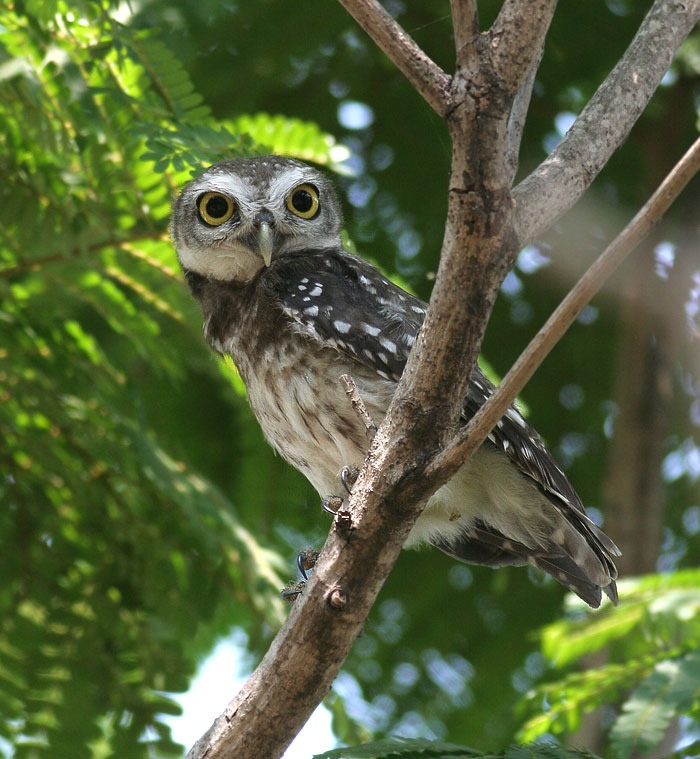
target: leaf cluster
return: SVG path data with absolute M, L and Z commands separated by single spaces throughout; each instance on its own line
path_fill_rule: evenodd
M 681 715 L 697 721 L 700 715 L 700 572 L 696 569 L 623 581 L 620 585 L 622 602 L 618 608 L 609 607 L 596 615 L 577 612 L 571 617 L 548 625 L 541 633 L 542 652 L 554 669 L 555 678 L 531 690 L 521 702 L 520 709 L 526 721 L 517 737 L 529 742 L 545 734 L 572 732 L 579 728 L 584 713 L 602 705 L 617 703 L 621 705 L 610 726 L 611 745 L 618 756 L 627 757 L 636 752 L 650 752 L 658 746 L 672 720 Z M 583 669 L 571 667 L 596 654 L 606 659 L 604 664 Z
M 196 168 L 223 157 L 276 150 L 329 163 L 333 140 L 311 124 L 259 115 L 216 124 L 180 62 L 153 30 L 138 30 L 117 22 L 106 3 L 21 3 L 0 11 L 0 176 L 0 326 L 0 578 L 0 736 L 18 757 L 179 756 L 163 716 L 180 712 L 169 693 L 186 691 L 197 661 L 216 635 L 247 618 L 277 626 L 284 612 L 277 593 L 283 582 L 281 560 L 243 527 L 231 499 L 187 457 L 188 448 L 170 435 L 173 419 L 188 411 L 173 400 L 182 384 L 201 375 L 224 396 L 229 385 L 205 351 L 167 233 L 171 197 Z M 202 435 L 195 422 L 188 428 L 191 435 Z

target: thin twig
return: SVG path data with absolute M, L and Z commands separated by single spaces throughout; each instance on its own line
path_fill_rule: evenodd
M 450 78 L 415 42 L 409 35 L 376 0 L 338 0 L 385 54 L 390 58 L 436 113 L 443 116 L 449 108 L 449 90 Z
M 698 138 L 671 171 L 646 203 L 624 229 L 589 268 L 549 318 L 511 368 L 499 386 L 460 433 L 456 441 L 439 455 L 428 468 L 426 475 L 432 474 L 444 467 L 454 469 L 479 447 L 553 347 L 571 325 L 585 306 L 619 265 L 639 244 L 660 219 L 691 178 L 700 170 L 700 138 Z
M 355 382 L 352 376 L 348 374 L 343 374 L 339 378 L 350 400 L 353 409 L 363 423 L 370 440 L 372 440 L 376 434 L 378 429 L 367 409 L 360 395 Z

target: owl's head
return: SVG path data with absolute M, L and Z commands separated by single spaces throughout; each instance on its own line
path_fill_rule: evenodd
M 214 164 L 198 177 L 187 184 L 174 204 L 171 230 L 180 262 L 184 270 L 222 281 L 248 282 L 273 260 L 289 252 L 339 246 L 342 217 L 338 201 L 331 183 L 320 171 L 300 161 L 273 155 L 227 160 Z

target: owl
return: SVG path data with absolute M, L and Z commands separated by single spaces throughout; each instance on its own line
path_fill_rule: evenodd
M 426 304 L 389 281 L 372 264 L 344 250 L 341 239 L 342 212 L 331 181 L 316 168 L 289 158 L 271 155 L 217 162 L 185 186 L 174 205 L 171 229 L 178 257 L 192 294 L 202 308 L 204 337 L 213 350 L 232 357 L 246 386 L 250 406 L 271 446 L 306 477 L 322 498 L 339 493 L 339 472 L 346 466 L 360 467 L 369 446 L 365 427 L 353 410 L 338 377 L 350 374 L 371 417 L 379 424 L 385 415 L 427 310 Z M 529 564 L 542 569 L 595 608 L 601 603 L 601 589 L 617 603 L 615 556 L 620 554 L 616 546 L 588 517 L 578 495 L 537 434 L 516 408 L 511 406 L 476 453 L 430 499 L 405 542 L 408 547 L 427 542 L 461 561 L 492 567 Z M 464 400 L 462 418 L 466 424 L 495 388 L 478 368 L 474 369 Z

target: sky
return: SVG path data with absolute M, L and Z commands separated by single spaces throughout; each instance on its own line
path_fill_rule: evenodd
M 232 637 L 221 640 L 210 656 L 203 661 L 189 691 L 184 694 L 169 694 L 184 707 L 182 716 L 163 719 L 171 727 L 173 739 L 184 745 L 188 750 L 222 712 L 246 680 L 249 673 L 240 665 L 247 660 L 248 655 L 244 648 Z M 283 759 L 306 759 L 335 747 L 336 743 L 331 730 L 331 713 L 320 705 L 285 753 Z

